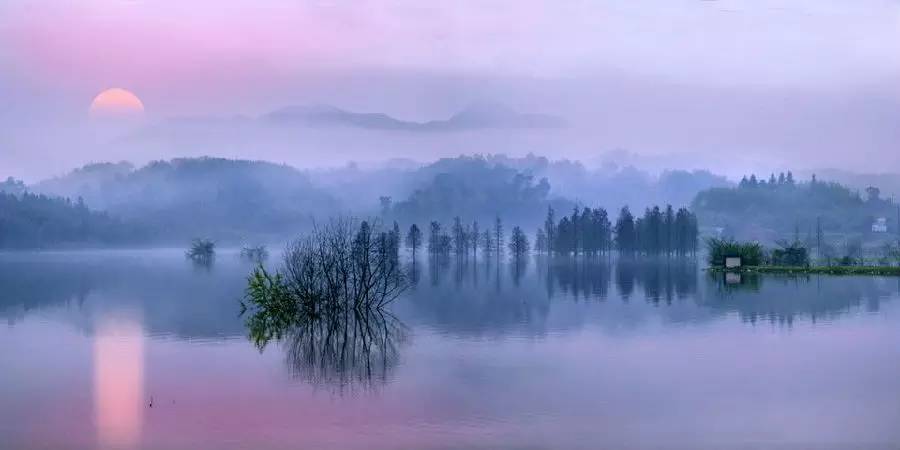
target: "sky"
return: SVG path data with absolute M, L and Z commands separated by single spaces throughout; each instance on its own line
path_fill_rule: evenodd
M 621 149 L 659 159 L 691 160 L 696 166 L 728 149 L 742 164 L 771 165 L 816 164 L 875 171 L 900 162 L 894 155 L 900 107 L 900 0 L 601 0 L 587 1 L 497 0 L 441 2 L 405 1 L 194 0 L 7 0 L 0 4 L 0 98 L 0 170 L 25 178 L 51 175 L 85 162 L 114 157 L 141 160 L 211 152 L 216 148 L 178 148 L 179 143 L 135 149 L 133 154 L 110 151 L 109 138 L 86 121 L 91 98 L 107 87 L 120 87 L 133 91 L 145 103 L 147 124 L 188 116 L 253 116 L 291 104 L 328 103 L 355 110 L 384 112 L 412 121 L 446 117 L 470 102 L 489 97 L 522 110 L 559 114 L 575 124 L 570 135 L 546 140 L 546 148 L 529 148 L 553 156 L 590 160 L 607 151 Z M 303 163 L 338 164 L 342 159 L 410 157 L 421 159 L 467 151 L 464 140 L 418 144 L 415 154 L 403 147 L 392 155 L 390 137 L 379 137 L 384 144 L 377 152 L 304 150 Z M 291 160 L 278 145 L 252 151 L 233 149 L 226 155 Z M 474 139 L 478 152 L 506 138 Z M 509 136 L 516 146 L 526 137 Z M 848 156 L 847 146 L 861 146 Z M 516 152 L 502 145 L 496 150 Z

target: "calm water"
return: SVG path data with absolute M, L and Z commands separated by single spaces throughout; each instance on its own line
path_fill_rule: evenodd
M 683 261 L 566 263 L 532 260 L 524 267 L 485 264 L 417 266 L 416 285 L 392 306 L 375 350 L 338 361 L 318 341 L 298 334 L 259 350 L 249 339 L 238 305 L 251 264 L 221 253 L 212 267 L 195 267 L 174 251 L 0 254 L 0 370 L 0 449 L 355 449 L 778 448 L 896 448 L 900 440 L 900 282 L 894 278 L 763 277 L 726 283 Z

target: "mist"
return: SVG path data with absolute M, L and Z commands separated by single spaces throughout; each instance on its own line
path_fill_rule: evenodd
M 594 168 L 609 162 L 639 165 L 657 174 L 666 169 L 707 169 L 736 179 L 751 171 L 840 169 L 861 172 L 888 172 L 900 162 L 895 151 L 900 100 L 895 81 L 900 72 L 900 8 L 894 1 L 756 2 L 734 0 L 654 2 L 631 5 L 613 1 L 551 6 L 539 1 L 424 6 L 414 2 L 315 3 L 276 2 L 265 8 L 251 8 L 241 2 L 122 2 L 103 0 L 57 5 L 42 1 L 15 0 L 0 7 L 0 37 L 5 44 L 0 56 L 0 92 L 7 101 L 0 109 L 0 165 L 7 174 L 33 183 L 91 162 L 127 160 L 139 165 L 155 160 L 206 155 L 286 163 L 302 169 L 340 167 L 351 161 L 372 164 L 397 157 L 423 162 L 462 154 L 491 153 L 521 156 L 531 153 L 581 161 Z M 330 127 L 267 123 L 265 116 L 285 108 L 324 105 L 355 113 L 383 114 L 401 121 L 421 123 L 444 120 L 485 101 L 521 113 L 553 116 L 567 125 L 550 129 L 484 127 L 427 133 L 342 126 Z M 134 123 L 112 125 L 88 118 L 87 108 L 96 93 L 113 85 L 133 90 L 147 106 L 143 119 Z

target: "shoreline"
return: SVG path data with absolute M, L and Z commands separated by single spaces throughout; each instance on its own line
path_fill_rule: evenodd
M 803 266 L 745 266 L 745 267 L 729 269 L 722 267 L 709 267 L 705 270 L 715 273 L 724 273 L 728 272 L 739 273 L 761 273 L 784 274 L 813 274 L 836 275 L 863 275 L 886 276 L 900 276 L 900 267 L 896 266 L 811 266 L 807 267 Z

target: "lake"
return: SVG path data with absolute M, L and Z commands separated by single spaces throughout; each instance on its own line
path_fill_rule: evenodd
M 239 305 L 252 265 L 233 252 L 221 252 L 210 267 L 191 264 L 181 250 L 0 253 L 0 397 L 0 449 L 546 449 L 897 448 L 900 435 L 900 278 L 769 276 L 726 280 L 703 272 L 699 262 L 690 260 L 553 260 L 537 257 L 519 265 L 417 261 L 412 285 L 381 320 L 376 344 L 339 357 L 312 334 L 295 333 L 261 348 L 250 340 Z M 280 264 L 277 255 L 267 265 Z

